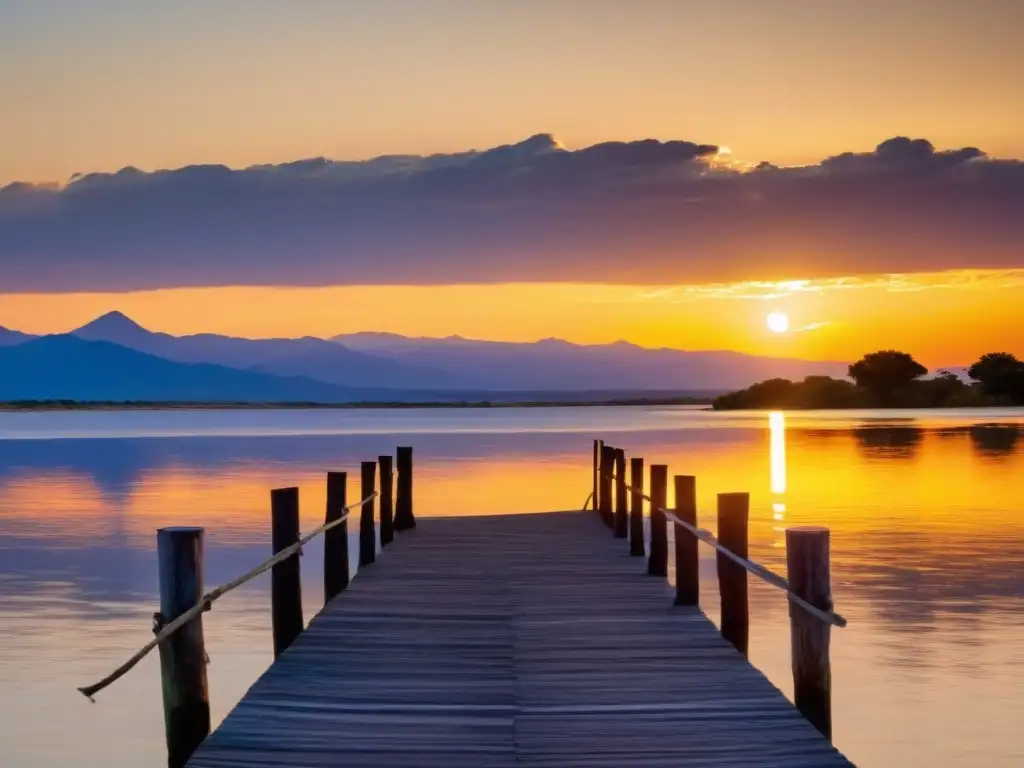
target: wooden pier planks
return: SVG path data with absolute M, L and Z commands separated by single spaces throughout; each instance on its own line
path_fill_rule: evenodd
M 758 671 L 727 643 L 698 608 L 673 606 L 673 592 L 663 579 L 652 576 L 591 512 L 423 519 L 416 530 L 403 532 L 375 565 L 367 567 L 268 670 L 188 763 L 194 768 L 361 766 L 496 767 L 520 763 L 568 768 L 715 766 L 850 766 Z

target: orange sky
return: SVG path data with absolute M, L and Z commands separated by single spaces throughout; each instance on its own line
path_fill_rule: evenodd
M 528 341 L 554 336 L 581 343 L 602 343 L 625 339 L 642 345 L 697 349 L 730 349 L 762 355 L 847 360 L 876 349 L 894 347 L 909 351 L 929 366 L 968 364 L 986 351 L 1004 350 L 1024 355 L 1024 341 L 1019 324 L 1024 293 L 1024 270 L 961 271 L 941 273 L 803 281 L 658 287 L 581 284 L 519 284 L 431 286 L 358 286 L 315 288 L 238 287 L 164 290 L 116 294 L 0 294 L 0 324 L 28 332 L 46 333 L 66 331 L 115 308 L 153 330 L 179 334 L 211 332 L 254 337 L 315 335 L 324 336 L 367 330 L 426 336 L 460 335 L 486 339 Z M 792 331 L 783 335 L 770 334 L 764 320 L 770 311 L 783 311 L 790 316 Z
M 503 3 L 460 0 L 291 3 L 187 0 L 158 4 L 111 0 L 100 4 L 55 0 L 6 4 L 0 35 L 0 86 L 0 145 L 18 150 L 0 153 L 0 186 L 9 181 L 64 181 L 73 173 L 136 166 L 149 169 L 199 163 L 253 164 L 317 156 L 357 158 L 395 152 L 446 152 L 492 146 L 549 130 L 571 146 L 642 137 L 674 138 L 728 145 L 747 160 L 797 164 L 846 150 L 866 150 L 890 135 L 926 136 L 938 146 L 978 145 L 996 156 L 1024 156 L 1019 31 L 1024 23 L 1024 4 L 1010 0 L 936 3 L 932 0 L 802 0 L 686 2 L 679 0 L 523 0 Z
M 354 3 L 219 2 L 189 0 L 157 5 L 115 0 L 96 6 L 67 0 L 7 7 L 0 30 L 0 73 L 0 135 L 0 176 L 0 187 L 13 180 L 65 182 L 73 172 L 109 171 L 130 165 L 151 169 L 206 162 L 241 166 L 310 157 L 359 158 L 394 152 L 425 153 L 484 148 L 549 130 L 573 148 L 611 139 L 675 138 L 732 147 L 736 162 L 809 163 L 843 151 L 867 151 L 891 135 L 926 137 L 939 147 L 979 146 L 995 157 L 1024 157 L 1024 103 L 1018 31 L 1024 23 L 1024 4 L 1003 0 L 963 3 L 897 0 L 684 3 L 679 0 L 644 0 L 642 14 L 627 0 L 483 3 L 466 0 Z M 865 277 L 770 284 L 663 286 L 548 283 L 479 285 L 292 288 L 231 287 L 102 294 L 4 294 L 0 285 L 0 325 L 32 332 L 61 332 L 117 308 L 151 328 L 180 334 L 209 331 L 249 336 L 331 335 L 362 330 L 528 341 L 553 336 L 579 342 L 626 340 L 647 346 L 733 350 L 816 359 L 850 359 L 883 346 L 907 349 L 929 366 L 963 364 L 992 349 L 1024 353 L 1019 321 L 1024 292 L 1024 270 L 975 270 L 891 278 Z M 792 254 L 758 253 L 751 269 L 727 276 L 752 277 L 777 258 L 776 278 L 793 273 Z M 1015 265 L 1016 251 L 999 259 L 970 241 L 958 264 Z M 769 335 L 763 319 L 773 309 L 790 314 L 793 332 Z M 882 259 L 880 269 L 937 268 L 929 241 L 912 268 Z M 879 269 L 858 261 L 872 252 L 862 248 L 836 271 Z M 815 251 L 817 274 L 833 274 L 828 253 Z M 55 291 L 56 268 L 36 285 Z M 33 255 L 17 252 L 11 263 L 32 264 Z

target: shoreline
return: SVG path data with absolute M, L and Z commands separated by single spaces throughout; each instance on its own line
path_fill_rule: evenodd
M 383 409 L 394 410 L 417 409 L 471 409 L 526 408 L 602 407 L 680 406 L 704 406 L 710 409 L 712 398 L 636 398 L 569 401 L 434 401 L 412 402 L 397 401 L 333 403 L 307 402 L 224 402 L 98 401 L 46 401 L 0 402 L 0 411 L 9 413 L 67 411 L 159 411 L 182 410 L 196 411 L 251 410 L 362 410 Z

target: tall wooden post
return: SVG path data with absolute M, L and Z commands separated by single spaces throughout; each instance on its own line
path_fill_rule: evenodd
M 272 567 L 271 588 L 273 639 L 275 659 L 280 656 L 302 632 L 304 627 L 301 596 L 300 554 L 296 553 Z M 274 489 L 271 493 L 272 519 L 272 552 L 276 554 L 299 541 L 299 488 Z
M 643 519 L 644 458 L 635 457 L 630 460 L 630 484 L 632 488 L 631 495 L 630 524 L 630 556 L 645 557 L 646 553 Z
M 349 585 L 350 571 L 348 537 L 348 522 L 346 517 L 345 521 L 325 532 L 324 537 L 324 598 L 326 604 Z M 343 472 L 327 472 L 327 497 L 325 522 L 331 522 L 347 516 L 347 474 Z
M 375 499 L 371 498 L 361 508 L 360 522 L 359 553 L 359 568 L 375 563 L 376 543 L 375 510 Z M 376 461 L 363 461 L 361 465 L 361 500 L 372 496 L 375 491 L 375 480 L 377 465 Z
M 593 440 L 593 479 L 592 502 L 592 507 L 596 512 L 599 508 L 599 486 L 601 453 L 603 445 L 603 440 Z
M 617 449 L 615 454 L 616 496 L 614 530 L 615 537 L 625 539 L 628 535 L 628 523 L 626 469 L 625 454 L 623 449 Z
M 380 540 L 383 548 L 392 542 L 394 537 L 393 478 L 393 461 L 391 455 L 383 455 L 378 457 L 380 484 Z
M 601 456 L 599 493 L 600 503 L 600 516 L 605 525 L 610 528 L 612 524 L 612 475 L 614 471 L 614 448 L 603 443 Z
M 832 740 L 831 699 L 830 638 L 831 625 L 809 614 L 802 607 L 789 603 L 795 701 L 797 708 L 821 733 Z M 822 527 L 795 527 L 786 530 L 788 578 L 792 591 L 818 609 L 832 611 L 830 576 L 830 531 Z
M 194 751 L 210 732 L 210 714 L 203 628 L 201 615 L 193 619 L 159 645 L 166 738 L 169 768 L 182 768 Z M 203 595 L 203 528 L 171 527 L 157 530 L 157 541 L 160 599 L 160 625 L 165 625 L 201 602 Z
M 748 654 L 749 632 L 748 578 L 746 570 L 719 552 L 717 556 L 717 567 L 721 604 L 721 634 L 745 656 Z M 718 495 L 718 541 L 737 556 L 748 558 L 749 493 L 723 493 Z
M 676 605 L 694 606 L 699 604 L 699 575 L 698 540 L 694 535 L 677 524 L 675 530 Z M 694 527 L 697 527 L 697 514 L 695 476 L 676 475 L 674 481 L 676 502 L 675 513 L 680 519 Z
M 667 541 L 667 520 L 663 511 L 667 506 L 667 487 L 668 467 L 664 465 L 651 465 L 650 471 L 651 493 L 650 520 L 651 538 L 650 553 L 648 561 L 648 574 L 666 577 L 667 573 L 668 546 Z
M 413 449 L 409 447 L 398 447 L 396 460 L 397 472 L 397 491 L 395 515 L 395 531 L 402 531 L 415 528 L 415 520 L 413 508 Z

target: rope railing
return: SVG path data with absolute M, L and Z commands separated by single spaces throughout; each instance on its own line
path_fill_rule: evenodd
M 594 498 L 594 493 L 591 491 L 588 495 L 580 511 L 586 511 L 588 508 L 592 499 Z
M 785 592 L 789 601 L 820 620 L 841 628 L 847 626 L 847 620 L 835 611 L 825 611 L 813 605 L 792 591 L 788 580 L 757 563 L 736 554 L 720 543 L 716 537 L 708 530 L 696 527 L 681 519 L 670 510 L 659 507 L 655 508 L 678 526 L 683 528 L 699 540 L 704 542 L 726 557 L 771 585 Z M 653 499 L 641 490 L 635 488 L 627 483 L 624 483 L 626 489 L 653 504 Z M 617 481 L 620 479 L 613 473 L 605 473 L 604 477 Z
M 108 675 L 94 684 L 78 688 L 81 693 L 93 702 L 95 695 L 115 682 L 137 665 L 142 659 L 169 637 L 203 612 L 210 610 L 214 602 L 224 595 L 259 576 L 269 570 L 275 565 L 299 553 L 304 545 L 318 536 L 347 521 L 352 510 L 359 509 L 376 498 L 380 493 L 375 492 L 358 502 L 344 507 L 341 516 L 322 525 L 244 574 L 206 593 L 197 604 L 160 628 L 155 637 L 125 662 Z

